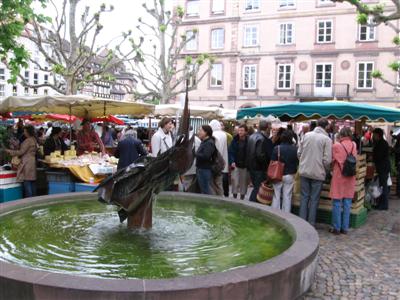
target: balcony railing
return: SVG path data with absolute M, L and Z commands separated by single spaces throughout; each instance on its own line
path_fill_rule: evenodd
M 307 99 L 312 100 L 319 98 L 346 99 L 350 98 L 350 88 L 349 84 L 331 84 L 331 86 L 319 86 L 315 84 L 296 84 L 296 98 L 307 100 Z

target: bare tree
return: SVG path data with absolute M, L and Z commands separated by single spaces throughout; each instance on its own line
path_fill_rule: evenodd
M 392 22 L 400 19 L 400 0 L 391 0 L 394 6 L 386 7 L 382 4 L 368 4 L 364 3 L 360 0 L 330 0 L 333 2 L 348 3 L 356 7 L 358 14 L 357 19 L 358 23 L 364 25 L 373 26 L 377 26 L 381 24 L 388 26 L 393 29 L 395 35 L 393 39 L 393 44 L 399 47 L 400 45 L 400 27 Z M 371 75 L 373 77 L 381 80 L 385 83 L 397 88 L 399 84 L 396 79 L 395 83 L 385 78 L 382 72 L 378 70 L 374 70 Z M 400 61 L 395 61 L 389 64 L 390 69 L 397 73 L 398 77 L 400 73 Z
M 77 5 L 81 0 L 63 0 L 61 7 L 57 6 L 55 1 L 50 1 L 57 14 L 51 23 L 39 23 L 33 20 L 27 28 L 24 36 L 35 44 L 40 52 L 45 58 L 45 63 L 40 63 L 31 57 L 30 61 L 40 70 L 48 72 L 52 79 L 42 84 L 32 84 L 25 80 L 24 76 L 19 75 L 21 82 L 24 86 L 32 88 L 49 87 L 62 94 L 75 94 L 85 85 L 99 80 L 108 81 L 113 81 L 112 71 L 122 66 L 123 62 L 132 59 L 133 49 L 118 58 L 115 50 L 108 49 L 113 42 L 117 49 L 125 42 L 135 43 L 130 37 L 131 31 L 126 32 L 115 38 L 107 44 L 99 46 L 97 42 L 98 37 L 103 27 L 100 22 L 102 14 L 112 11 L 113 7 L 107 7 L 103 3 L 95 13 L 91 14 L 88 5 L 80 15 L 80 27 L 77 23 L 78 19 Z
M 196 88 L 197 84 L 202 80 L 211 69 L 213 60 L 208 54 L 201 54 L 190 56 L 185 56 L 181 54 L 182 51 L 189 42 L 197 38 L 197 31 L 193 31 L 191 36 L 182 35 L 178 37 L 178 28 L 182 21 L 184 14 L 183 8 L 179 6 L 175 8 L 173 13 L 166 9 L 164 0 L 153 0 L 152 8 L 146 3 L 142 4 L 150 19 L 138 18 L 139 24 L 136 28 L 144 35 L 139 39 L 142 43 L 144 40 L 144 36 L 149 37 L 148 41 L 152 44 L 152 51 L 149 53 L 144 53 L 138 45 L 135 49 L 136 54 L 136 58 L 132 65 L 132 71 L 137 80 L 140 82 L 144 92 L 136 90 L 135 95 L 138 98 L 155 100 L 161 103 L 167 103 L 179 94 L 185 92 L 185 81 L 189 78 L 195 78 L 188 90 Z M 184 58 L 185 62 L 183 66 L 178 68 L 178 61 Z M 204 64 L 208 64 L 205 68 L 201 68 Z

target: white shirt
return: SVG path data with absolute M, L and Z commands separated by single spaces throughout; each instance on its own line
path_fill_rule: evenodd
M 162 128 L 158 128 L 157 132 L 152 136 L 151 142 L 152 156 L 155 157 L 165 152 L 173 146 L 171 133 L 165 134 L 165 133 Z
M 48 137 L 50 136 L 52 131 L 52 127 L 49 127 L 46 132 L 45 136 Z

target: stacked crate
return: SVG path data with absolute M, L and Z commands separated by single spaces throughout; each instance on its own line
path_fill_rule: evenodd
M 365 194 L 365 179 L 367 171 L 367 166 L 366 155 L 362 154 L 357 156 L 357 164 L 356 183 L 356 187 L 351 209 L 351 227 L 358 227 L 362 225 L 366 222 L 366 217 L 367 211 L 364 206 Z M 331 218 L 332 202 L 329 196 L 330 190 L 330 183 L 324 183 L 320 198 L 317 216 L 317 222 L 329 224 L 331 223 Z M 300 195 L 296 193 L 293 197 L 293 212 L 297 214 L 298 212 L 298 208 L 300 205 Z
M 14 171 L 4 170 L 0 170 L 0 203 L 20 199 L 22 198 L 22 187 L 21 183 L 17 183 L 17 173 Z

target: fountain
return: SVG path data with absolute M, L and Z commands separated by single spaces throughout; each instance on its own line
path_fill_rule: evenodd
M 154 204 L 155 195 L 171 185 L 176 176 L 183 173 L 191 166 L 193 159 L 193 138 L 188 138 L 189 120 L 188 97 L 186 92 L 185 106 L 178 139 L 174 146 L 156 158 L 145 158 L 108 178 L 99 185 L 98 197 L 90 193 L 80 193 L 38 197 L 0 204 L 0 299 L 191 299 L 296 299 L 309 289 L 315 271 L 318 249 L 318 234 L 309 224 L 294 215 L 273 210 L 269 207 L 259 204 L 212 196 L 173 192 L 160 194 Z M 128 227 L 118 224 L 118 216 L 121 223 L 128 218 Z M 101 205 L 96 198 L 102 202 L 115 205 Z
M 80 193 L 38 197 L 0 204 L 0 299 L 237 299 L 296 299 L 310 287 L 315 270 L 318 250 L 318 235 L 310 225 L 294 215 L 273 210 L 269 207 L 258 204 L 213 196 L 182 193 L 166 192 L 160 194 L 154 204 L 154 217 L 152 230 L 139 229 L 127 230 L 125 226 L 118 223 L 118 217 L 114 206 L 105 206 L 95 201 L 96 196 L 90 193 Z

